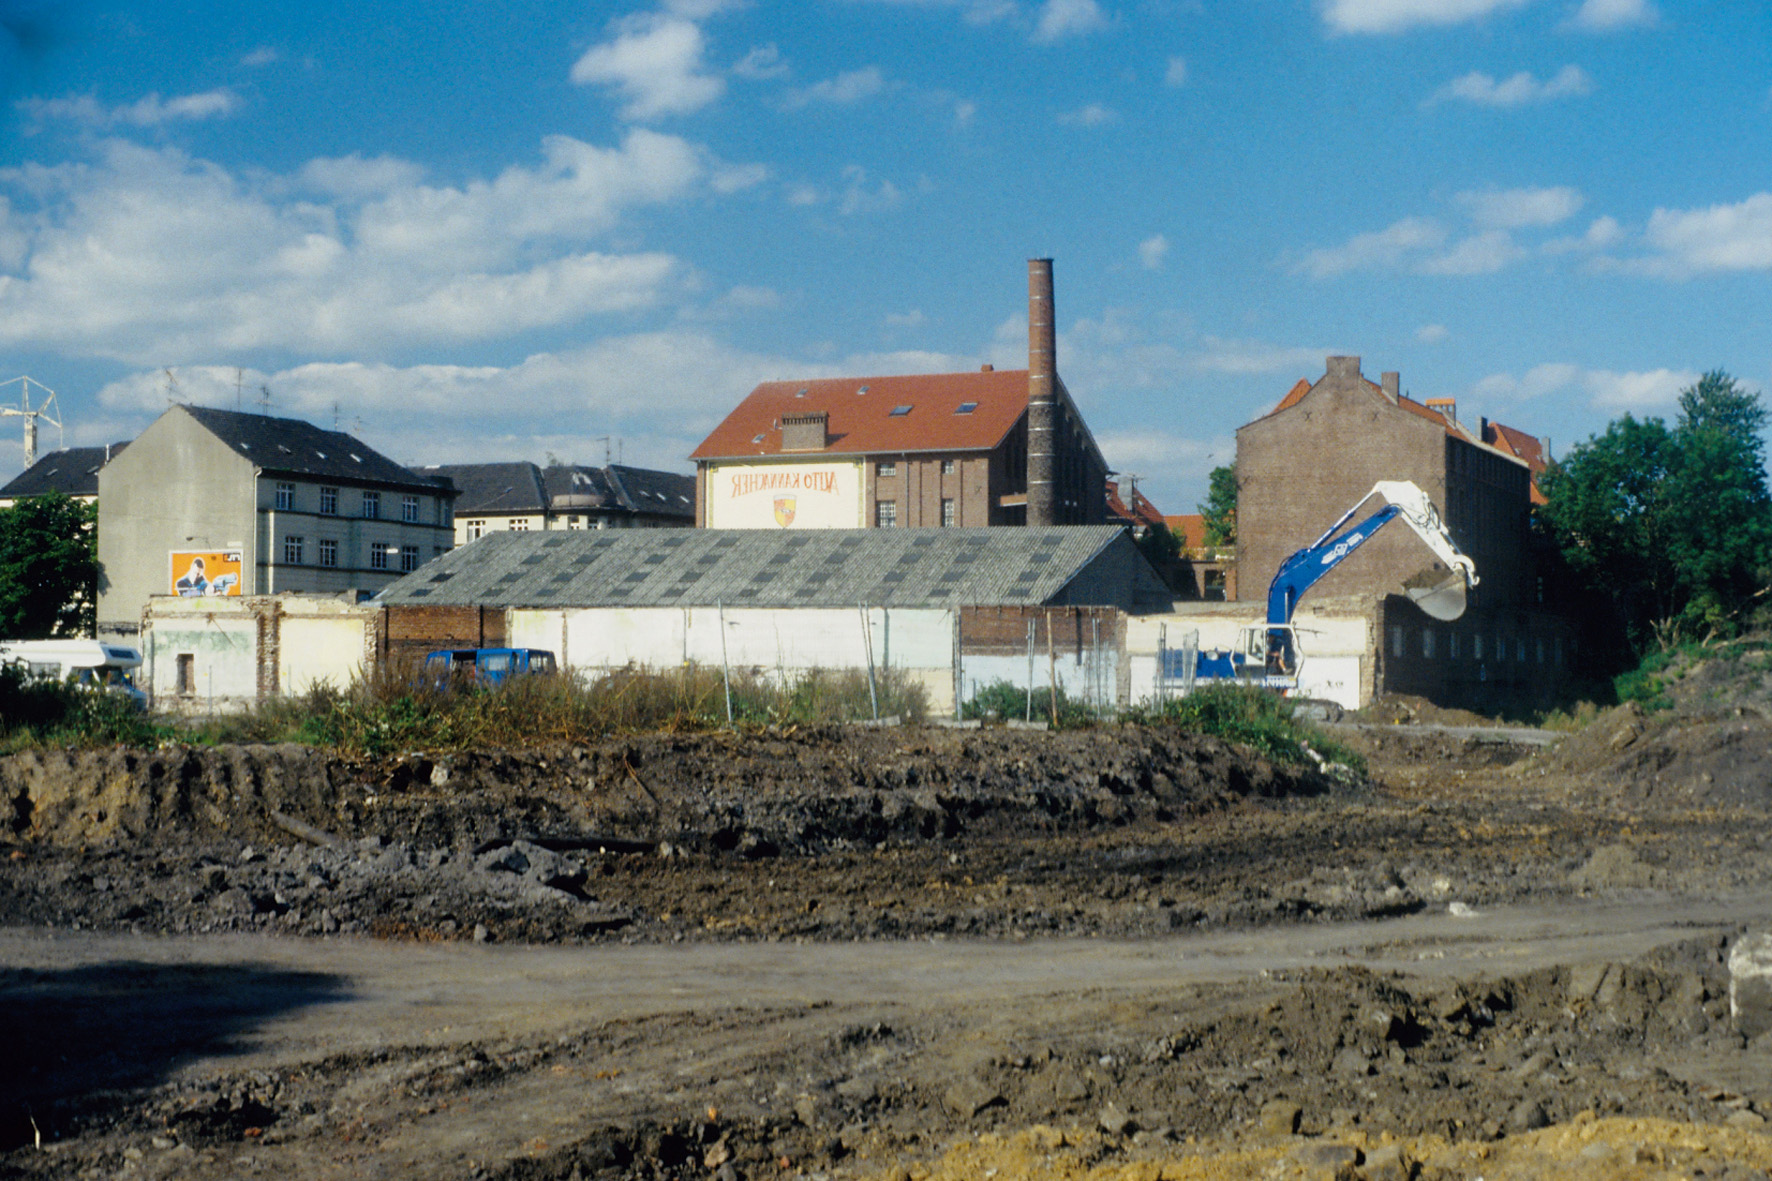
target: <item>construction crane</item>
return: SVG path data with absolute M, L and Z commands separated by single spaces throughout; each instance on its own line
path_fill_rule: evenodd
M 56 404 L 56 393 L 29 376 L 22 376 L 0 383 L 0 388 L 17 384 L 23 387 L 19 407 L 0 406 L 0 417 L 15 416 L 23 418 L 24 469 L 29 469 L 37 459 L 38 419 L 49 422 L 62 432 L 62 424 Z M 30 392 L 33 384 L 45 395 L 34 409 L 31 404 Z

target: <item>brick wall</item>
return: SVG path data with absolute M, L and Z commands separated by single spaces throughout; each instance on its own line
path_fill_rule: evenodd
M 457 647 L 506 647 L 505 613 L 500 607 L 391 606 L 386 609 L 382 630 L 382 657 L 389 668 L 418 663 L 432 650 Z
M 1115 607 L 967 607 L 960 610 L 961 648 L 963 655 L 1018 655 L 1026 653 L 1029 621 L 1033 623 L 1036 660 L 1046 660 L 1049 636 L 1056 655 L 1080 659 L 1099 640 L 1100 644 L 1124 650 L 1124 614 Z

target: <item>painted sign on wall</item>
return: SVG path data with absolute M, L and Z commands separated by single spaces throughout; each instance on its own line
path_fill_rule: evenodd
M 854 528 L 862 526 L 862 469 L 859 463 L 826 463 L 808 464 L 723 465 L 712 468 L 708 476 L 708 525 L 714 528 L 759 529 Z
M 242 553 L 237 551 L 172 551 L 170 555 L 169 593 L 182 597 L 238 596 L 243 594 Z

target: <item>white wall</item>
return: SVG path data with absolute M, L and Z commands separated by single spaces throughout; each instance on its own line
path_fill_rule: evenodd
M 1334 701 L 1348 709 L 1358 709 L 1365 705 L 1374 640 L 1369 599 L 1340 597 L 1302 604 L 1294 615 L 1294 630 L 1305 659 L 1300 669 L 1299 695 Z M 1158 647 L 1164 641 L 1170 650 L 1180 649 L 1188 632 L 1197 632 L 1199 649 L 1233 649 L 1241 628 L 1260 623 L 1265 617 L 1265 604 L 1241 601 L 1180 604 L 1173 613 L 1128 618 L 1127 623 L 1127 648 L 1132 700 L 1148 700 L 1157 694 Z
M 701 608 L 613 608 L 512 610 L 508 613 L 507 633 L 510 646 L 543 648 L 558 653 L 569 670 L 591 673 L 627 666 L 666 670 L 690 663 L 711 667 L 728 665 L 793 678 L 810 670 L 866 669 L 869 655 L 860 609 L 726 608 Z M 866 617 L 875 665 L 904 671 L 926 686 L 932 713 L 952 712 L 954 612 L 943 609 L 869 609 Z
M 143 662 L 152 708 L 163 711 L 202 712 L 237 710 L 257 699 L 257 621 L 250 615 L 234 616 L 199 615 L 163 620 L 154 619 L 150 611 L 142 637 Z M 178 692 L 179 655 L 191 655 L 195 692 L 182 696 Z
M 345 616 L 321 617 L 286 615 L 280 621 L 279 692 L 288 695 L 302 695 L 321 683 L 343 690 L 362 676 L 365 651 L 373 618 L 363 613 L 355 612 Z

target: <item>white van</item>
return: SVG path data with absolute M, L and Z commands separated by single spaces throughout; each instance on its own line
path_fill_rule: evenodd
M 140 652 L 136 648 L 81 639 L 0 641 L 0 666 L 17 666 L 28 679 L 66 680 L 72 678 L 76 683 L 95 689 L 102 689 L 126 696 L 144 711 L 148 705 L 146 695 L 134 685 L 134 674 L 143 662 Z

